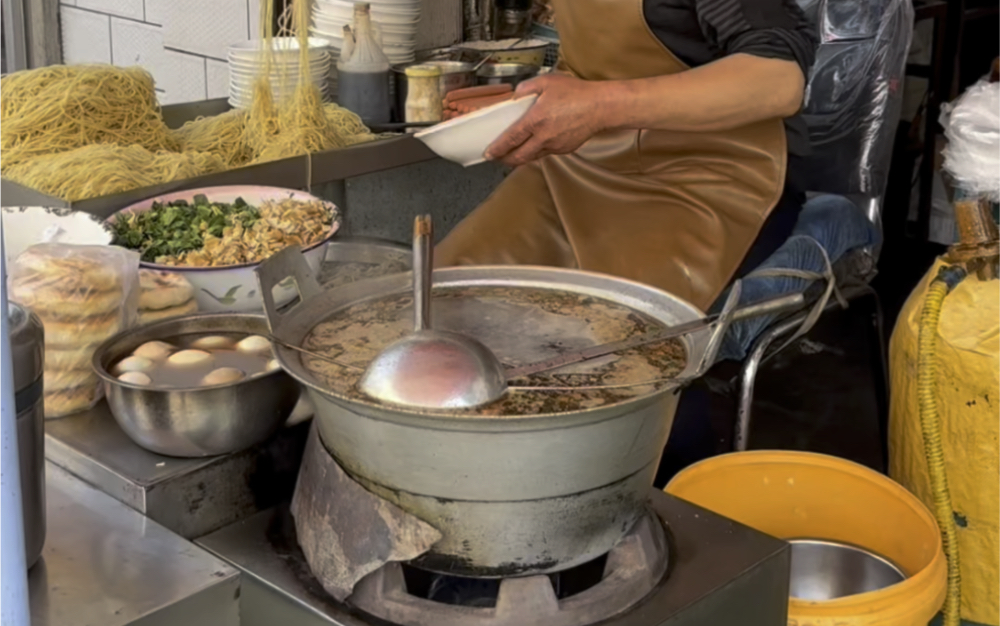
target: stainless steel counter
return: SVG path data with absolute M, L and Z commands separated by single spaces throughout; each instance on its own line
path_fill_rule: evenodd
M 48 524 L 46 542 L 41 561 L 29 572 L 31 626 L 163 626 L 181 624 L 185 626 L 239 626 L 240 574 L 219 559 L 53 465 L 46 463 Z

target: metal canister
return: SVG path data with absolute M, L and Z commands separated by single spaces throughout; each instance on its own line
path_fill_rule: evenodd
M 24 526 L 26 563 L 29 568 L 35 564 L 41 555 L 46 532 L 44 449 L 43 365 L 44 361 L 44 326 L 37 316 L 16 303 L 9 302 L 8 310 L 14 381 L 18 447 Z

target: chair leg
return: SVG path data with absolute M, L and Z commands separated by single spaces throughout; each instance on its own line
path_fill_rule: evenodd
M 734 450 L 740 452 L 747 450 L 754 390 L 756 376 L 768 348 L 778 335 L 771 330 L 767 330 L 755 341 L 750 353 L 743 363 L 741 370 L 738 403 L 738 410 L 733 439 Z
M 887 348 L 883 310 L 879 296 L 873 289 L 866 294 L 870 297 L 872 303 L 871 322 L 869 326 L 869 346 L 874 385 L 879 434 L 883 465 L 883 470 L 887 470 L 889 461 L 888 450 L 889 424 L 889 399 L 890 387 Z

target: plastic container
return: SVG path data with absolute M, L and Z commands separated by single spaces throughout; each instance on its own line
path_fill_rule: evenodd
M 364 123 L 370 126 L 389 123 L 391 119 L 391 102 L 389 85 L 390 63 L 376 38 L 370 16 L 370 5 L 358 2 L 355 6 L 353 27 L 344 26 L 344 45 L 337 63 L 338 79 L 338 101 L 340 105 L 359 115 Z
M 880 590 L 824 601 L 812 601 L 790 598 L 788 623 L 815 626 L 919 626 L 927 625 L 943 604 L 946 586 L 946 562 L 936 521 L 924 505 L 899 484 L 861 465 L 829 456 L 803 452 L 763 451 L 724 455 L 698 463 L 676 475 L 664 491 L 783 540 L 807 538 L 839 542 L 859 547 L 887 559 L 900 568 L 908 579 Z

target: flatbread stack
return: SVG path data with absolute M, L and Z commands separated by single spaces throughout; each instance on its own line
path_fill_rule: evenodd
M 46 418 L 60 417 L 91 408 L 103 395 L 101 384 L 92 367 L 91 359 L 100 343 L 134 323 L 138 291 L 138 254 L 127 250 L 105 246 L 74 246 L 63 244 L 41 244 L 29 248 L 16 259 L 11 269 L 9 283 L 11 298 L 36 313 L 43 322 L 45 335 L 44 402 Z
M 197 312 L 198 307 L 194 298 L 193 289 L 189 282 L 180 274 L 155 270 L 141 269 L 139 275 L 141 290 L 139 301 L 139 323 L 144 324 L 172 318 Z

